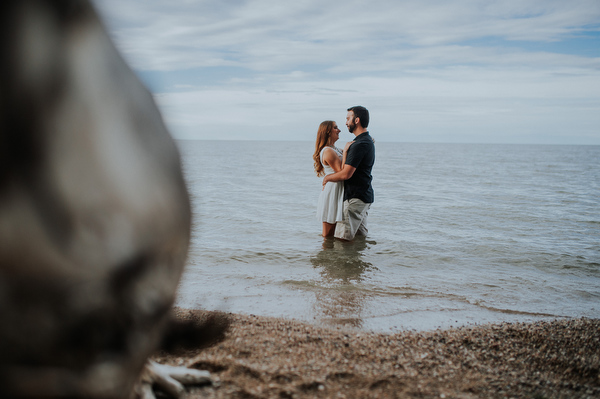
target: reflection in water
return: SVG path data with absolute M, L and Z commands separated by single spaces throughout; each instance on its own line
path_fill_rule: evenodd
M 360 328 L 363 322 L 361 315 L 365 299 L 368 294 L 357 285 L 363 280 L 365 271 L 375 269 L 372 264 L 363 260 L 363 251 L 367 248 L 367 244 L 374 244 L 374 242 L 367 242 L 364 237 L 358 237 L 352 242 L 346 242 L 331 238 L 324 239 L 323 248 L 317 255 L 311 258 L 311 262 L 315 268 L 321 269 L 320 273 L 323 278 L 323 289 L 316 293 L 317 300 L 315 306 L 316 314 L 326 323 L 346 325 Z

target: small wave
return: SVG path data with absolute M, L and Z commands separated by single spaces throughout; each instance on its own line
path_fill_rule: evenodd
M 351 284 L 343 284 L 329 283 L 322 281 L 296 280 L 283 280 L 280 284 L 284 285 L 293 286 L 299 288 L 317 291 L 325 291 L 346 292 L 351 291 L 365 293 L 372 293 L 368 290 Z
M 564 316 L 541 312 L 535 312 L 523 311 L 511 309 L 506 309 L 489 306 L 478 304 L 478 306 L 484 309 L 494 312 L 505 314 L 524 316 L 539 317 L 565 318 L 570 316 Z
M 243 263 L 254 263 L 258 261 L 268 263 L 286 263 L 301 260 L 305 260 L 306 255 L 295 252 L 265 251 L 239 251 L 240 253 L 227 256 L 223 254 L 224 258 Z

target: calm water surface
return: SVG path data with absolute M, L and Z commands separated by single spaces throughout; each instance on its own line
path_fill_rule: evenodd
M 178 306 L 292 318 L 315 323 L 352 326 L 373 331 L 419 330 L 502 321 L 526 321 L 567 317 L 600 317 L 600 146 L 567 146 L 376 143 L 377 156 L 374 174 L 375 201 L 369 215 L 369 237 L 350 243 L 320 237 L 321 225 L 314 216 L 321 184 L 312 169 L 313 142 L 179 141 L 194 208 L 194 226 L 189 262 L 179 289 Z

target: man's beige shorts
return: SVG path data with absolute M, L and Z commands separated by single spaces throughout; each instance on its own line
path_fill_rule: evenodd
M 367 221 L 368 211 L 370 207 L 371 203 L 365 203 L 358 199 L 354 198 L 343 202 L 343 220 L 337 223 L 334 235 L 337 238 L 349 241 L 353 240 L 357 234 L 366 236 L 368 232 L 367 225 Z

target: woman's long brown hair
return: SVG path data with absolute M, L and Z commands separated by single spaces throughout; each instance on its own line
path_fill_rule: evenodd
M 331 133 L 336 122 L 330 121 L 325 121 L 320 124 L 317 135 L 315 147 L 315 153 L 313 154 L 314 166 L 315 171 L 318 177 L 325 175 L 324 168 L 321 162 L 320 157 L 321 150 L 329 144 Z

